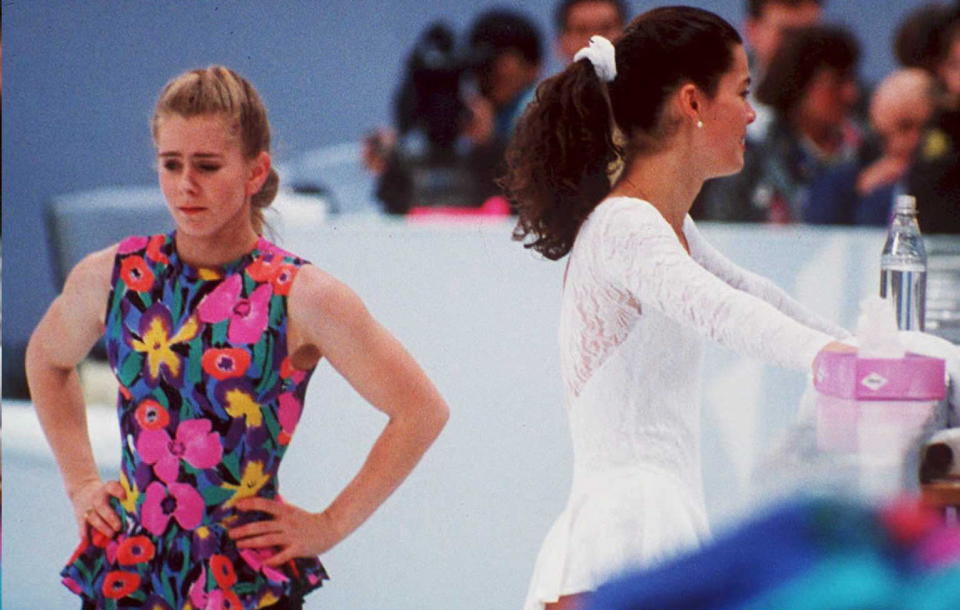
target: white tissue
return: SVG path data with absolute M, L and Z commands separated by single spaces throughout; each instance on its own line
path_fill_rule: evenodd
M 904 357 L 905 350 L 898 335 L 898 328 L 892 302 L 877 296 L 871 296 L 861 301 L 861 313 L 857 322 L 857 340 L 859 356 L 863 358 L 888 358 L 895 359 Z

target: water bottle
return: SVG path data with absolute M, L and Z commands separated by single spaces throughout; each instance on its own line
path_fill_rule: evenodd
M 896 198 L 895 212 L 881 256 L 881 270 L 880 297 L 892 300 L 896 314 L 898 328 L 902 330 L 924 330 L 927 259 L 923 239 L 920 233 L 917 218 L 916 199 L 909 195 L 901 195 Z

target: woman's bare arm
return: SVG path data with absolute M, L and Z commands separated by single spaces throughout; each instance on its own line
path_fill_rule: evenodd
M 87 426 L 85 408 L 76 367 L 85 357 L 103 331 L 103 317 L 109 293 L 115 246 L 87 256 L 69 274 L 62 293 L 54 300 L 31 335 L 26 352 L 26 370 L 31 397 L 44 433 L 52 449 L 59 468 L 82 535 L 86 521 L 105 534 L 112 535 L 120 526 L 119 520 L 108 504 L 106 494 L 122 496 L 122 489 L 115 481 L 105 485 L 101 480 L 94 459 Z
M 346 537 L 367 519 L 405 479 L 438 435 L 448 418 L 448 408 L 436 388 L 402 345 L 372 317 L 357 295 L 344 284 L 313 266 L 305 266 L 300 271 L 292 289 L 289 302 L 290 317 L 296 339 L 293 346 L 301 350 L 315 349 L 373 406 L 388 416 L 388 423 L 374 444 L 359 472 L 323 512 L 315 514 L 265 499 L 247 499 L 237 505 L 246 510 L 262 510 L 273 514 L 276 519 L 242 526 L 231 532 L 241 547 L 281 546 L 283 550 L 271 559 L 271 565 L 278 565 L 293 557 L 324 552 Z

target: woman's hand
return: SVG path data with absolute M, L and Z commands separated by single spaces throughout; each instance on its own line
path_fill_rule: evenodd
M 833 341 L 828 344 L 822 348 L 822 351 L 827 351 L 843 353 L 848 353 L 857 352 L 857 348 L 841 341 Z
M 823 354 L 827 352 L 842 353 L 857 353 L 857 348 L 842 341 L 834 340 L 824 346 L 818 353 L 811 364 L 814 376 L 816 376 L 820 361 Z
M 121 501 L 125 499 L 125 492 L 119 482 L 114 480 L 106 482 L 96 479 L 83 483 L 69 494 L 78 526 L 80 537 L 83 538 L 86 532 L 86 526 L 89 525 L 111 539 L 119 531 L 121 524 L 119 517 L 109 502 L 109 497 L 113 496 Z
M 311 513 L 293 505 L 263 498 L 248 498 L 237 502 L 236 507 L 244 511 L 259 511 L 270 514 L 273 519 L 254 522 L 230 529 L 229 534 L 239 548 L 278 548 L 279 552 L 266 560 L 265 564 L 271 567 L 277 567 L 292 559 L 299 557 L 308 557 L 324 553 L 342 540 L 345 536 L 338 532 L 327 512 Z

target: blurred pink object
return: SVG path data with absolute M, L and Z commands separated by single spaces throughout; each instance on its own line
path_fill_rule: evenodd
M 859 358 L 856 353 L 824 352 L 817 357 L 815 364 L 814 386 L 816 390 L 817 442 L 820 450 L 851 453 L 862 451 L 896 454 L 920 432 L 938 404 L 946 396 L 945 360 L 909 353 L 902 358 Z
M 504 217 L 510 215 L 510 207 L 508 201 L 503 196 L 495 196 L 488 198 L 480 207 L 462 207 L 440 206 L 432 207 L 424 206 L 412 207 L 407 214 L 409 222 L 417 222 L 437 220 L 460 219 L 468 220 L 480 217 Z
M 863 400 L 942 400 L 946 395 L 945 372 L 945 360 L 909 353 L 903 358 L 859 358 L 855 352 L 828 352 L 819 354 L 815 363 L 815 374 L 814 385 L 818 392 L 836 397 Z

